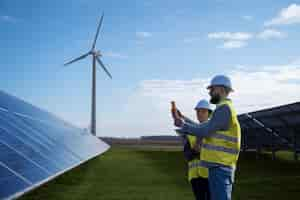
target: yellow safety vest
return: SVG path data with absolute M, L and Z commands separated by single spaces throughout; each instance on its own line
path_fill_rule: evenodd
M 229 127 L 229 129 L 225 131 L 218 131 L 207 138 L 203 138 L 201 149 L 201 165 L 206 166 L 209 164 L 219 164 L 225 166 L 231 167 L 231 168 L 235 169 L 237 161 L 239 156 L 241 139 L 241 131 L 236 112 L 233 107 L 231 100 L 225 99 L 218 104 L 217 107 L 224 105 L 228 105 L 231 112 L 231 117 Z
M 208 176 L 208 170 L 207 168 L 200 165 L 200 158 L 196 158 L 188 162 L 188 179 L 190 182 L 193 178 L 204 177 L 202 178 L 207 178 Z M 191 148 L 195 148 L 195 147 L 197 144 L 197 136 L 187 135 L 187 140 L 188 138 L 189 143 L 191 146 Z

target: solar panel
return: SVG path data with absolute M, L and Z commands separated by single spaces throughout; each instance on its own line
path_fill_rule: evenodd
M 94 136 L 60 119 L 48 112 L 42 110 L 17 98 L 0 91 L 0 199 L 8 199 L 15 198 L 33 189 L 67 171 L 96 156 L 106 151 L 110 146 Z
M 292 149 L 297 153 L 300 149 L 300 102 L 290 104 L 257 111 L 249 113 L 242 114 L 238 116 L 239 121 L 241 125 L 243 136 L 242 145 L 247 148 L 256 148 L 258 145 L 262 148 L 269 148 L 271 147 L 279 150 L 282 149 Z

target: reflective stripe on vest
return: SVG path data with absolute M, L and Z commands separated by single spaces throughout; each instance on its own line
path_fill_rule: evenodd
M 232 142 L 233 142 L 237 143 L 238 141 L 239 140 L 235 137 L 224 135 L 219 133 L 215 133 L 209 136 L 212 137 L 225 140 Z
M 220 146 L 216 146 L 211 144 L 203 144 L 202 147 L 203 148 L 211 150 L 225 152 L 231 154 L 238 154 L 239 152 L 239 150 L 235 149 L 228 148 Z
M 203 139 L 203 143 L 201 149 L 201 160 L 203 164 L 208 163 L 214 165 L 229 166 L 227 167 L 235 168 L 236 163 L 239 155 L 240 147 L 240 142 L 241 138 L 240 127 L 235 110 L 233 108 L 230 100 L 224 100 L 217 106 L 226 105 L 229 107 L 231 113 L 231 117 L 229 126 L 228 130 L 224 131 L 218 131 L 210 136 Z
M 192 162 L 188 164 L 189 169 L 196 168 L 201 166 L 201 164 L 200 160 L 197 162 Z
M 205 164 L 205 162 L 199 160 L 198 162 L 189 163 L 188 168 L 189 166 L 189 170 L 190 169 L 198 167 L 208 168 L 208 166 L 209 165 Z

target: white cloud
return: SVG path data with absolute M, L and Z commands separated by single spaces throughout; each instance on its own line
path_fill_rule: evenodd
M 277 39 L 284 38 L 288 35 L 286 34 L 274 29 L 267 29 L 263 31 L 262 32 L 257 34 L 257 38 L 266 40 L 269 39 Z
M 266 26 L 277 25 L 291 24 L 300 23 L 300 5 L 294 4 L 292 4 L 287 7 L 288 8 L 283 8 L 277 16 L 270 20 L 266 22 L 265 23 Z
M 246 15 L 242 16 L 243 19 L 249 21 L 251 21 L 253 18 L 254 17 L 249 15 Z
M 208 36 L 209 39 L 215 39 L 232 40 L 248 40 L 252 38 L 254 36 L 250 33 L 244 32 L 213 32 L 214 33 L 209 33 Z
M 102 132 L 109 130 L 109 134 L 113 135 L 124 136 L 156 135 L 161 134 L 175 134 L 173 130 L 172 119 L 170 113 L 170 101 L 175 100 L 178 106 L 182 112 L 191 118 L 195 119 L 195 115 L 193 108 L 199 99 L 205 98 L 208 99 L 208 94 L 206 87 L 209 83 L 210 77 L 199 77 L 189 80 L 145 80 L 140 83 L 135 91 L 127 100 L 119 117 L 111 121 L 103 122 L 101 126 L 103 128 Z M 295 102 L 300 100 L 300 66 L 299 62 L 293 62 L 292 64 L 276 66 L 263 66 L 259 68 L 245 65 L 239 66 L 233 70 L 226 73 L 232 80 L 235 91 L 231 96 L 238 113 L 248 112 L 280 105 Z
M 136 32 L 136 36 L 141 39 L 148 38 L 152 36 L 153 35 L 149 32 Z
M 245 47 L 247 44 L 248 43 L 244 41 L 232 40 L 233 41 L 228 41 L 224 42 L 224 43 L 221 47 L 221 48 L 228 49 L 232 49 Z
M 17 19 L 16 18 L 11 16 L 3 15 L 4 16 L 0 16 L 0 20 L 6 22 L 13 23 L 17 22 Z
M 222 46 L 220 46 L 221 48 L 226 49 L 235 49 L 244 47 L 248 44 L 247 41 L 254 37 L 252 33 L 242 32 L 215 32 L 213 33 L 209 33 L 208 36 L 209 39 L 215 39 L 224 40 L 224 42 Z
M 248 45 L 248 41 L 252 39 L 254 36 L 258 39 L 264 39 L 262 40 L 273 39 L 277 39 L 284 38 L 288 35 L 287 34 L 274 29 L 267 29 L 257 34 L 245 32 L 217 32 L 209 33 L 208 36 L 209 39 L 214 39 L 223 40 L 223 45 L 218 47 L 225 49 L 235 49 L 244 47 Z
M 289 103 L 294 102 L 300 100 L 300 83 L 294 80 L 300 81 L 300 65 L 287 65 L 285 66 L 274 66 L 264 67 L 260 70 L 236 70 L 231 73 L 232 78 L 234 83 L 239 83 L 235 85 L 235 93 L 233 93 L 233 98 L 237 99 L 236 104 L 239 113 L 247 112 L 270 107 Z

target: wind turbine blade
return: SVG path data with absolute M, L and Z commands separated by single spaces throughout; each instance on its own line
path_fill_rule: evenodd
M 100 65 L 110 78 L 112 79 L 112 76 L 111 75 L 102 62 L 97 56 L 96 58 L 97 60 Z
M 104 13 L 103 13 L 100 20 L 99 25 L 98 25 L 96 33 L 92 47 L 92 49 L 94 49 L 96 44 L 97 39 L 99 34 L 100 28 L 101 28 L 104 15 Z
M 68 62 L 64 64 L 64 66 L 68 65 L 77 61 L 83 59 L 89 55 L 91 53 L 89 52 L 83 55 Z

